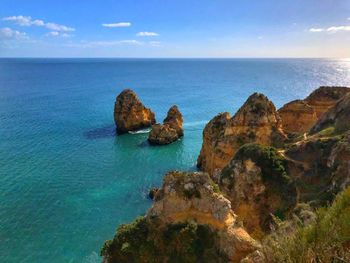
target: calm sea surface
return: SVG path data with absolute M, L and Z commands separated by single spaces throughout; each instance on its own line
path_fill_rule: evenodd
M 163 174 L 172 169 L 194 170 L 202 139 L 202 130 L 206 122 L 219 112 L 226 111 L 234 113 L 250 94 L 256 91 L 264 93 L 279 107 L 291 100 L 303 98 L 320 85 L 350 85 L 350 60 L 284 59 L 180 60 L 106 59 L 0 59 L 0 262 L 100 262 L 99 252 L 104 240 L 112 238 L 118 225 L 132 220 L 135 216 L 143 214 L 152 204 L 146 197 L 149 187 L 161 185 Z M 169 107 L 176 103 L 184 115 L 185 123 L 185 138 L 171 145 L 160 147 L 150 147 L 145 142 L 147 137 L 145 133 L 115 136 L 113 116 L 114 101 L 117 94 L 127 87 L 135 90 L 145 105 L 155 112 L 158 121 L 162 121 Z

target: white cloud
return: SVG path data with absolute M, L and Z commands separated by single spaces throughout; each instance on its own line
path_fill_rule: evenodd
M 324 31 L 324 29 L 320 28 L 310 28 L 309 31 L 312 32 L 320 32 Z
M 0 28 L 0 39 L 6 39 L 10 40 L 13 39 L 17 40 L 22 39 L 26 39 L 28 38 L 25 32 L 21 32 L 14 30 L 10 29 L 12 28 L 4 27 L 6 28 Z
M 4 17 L 3 20 L 5 21 L 9 21 L 13 22 L 18 25 L 23 26 L 32 26 L 32 25 L 36 26 L 45 27 L 50 30 L 56 31 L 69 32 L 75 31 L 75 29 L 67 26 L 54 23 L 50 22 L 46 23 L 43 20 L 33 19 L 29 16 L 25 16 L 19 15 L 21 16 L 16 16 Z
M 131 23 L 129 22 L 120 22 L 116 23 L 105 23 L 101 25 L 104 27 L 112 28 L 119 27 L 130 27 L 131 25 Z
M 335 33 L 341 31 L 350 31 L 350 26 L 331 26 L 333 27 L 323 28 L 310 28 L 309 31 L 315 33 L 320 32 L 324 32 Z
M 137 36 L 146 37 L 159 36 L 159 34 L 154 32 L 139 32 L 138 31 Z

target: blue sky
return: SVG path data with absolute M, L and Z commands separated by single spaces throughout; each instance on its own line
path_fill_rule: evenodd
M 53 1 L 45 0 L 0 0 L 0 57 L 350 57 L 350 0 L 168 0 L 59 0 Z

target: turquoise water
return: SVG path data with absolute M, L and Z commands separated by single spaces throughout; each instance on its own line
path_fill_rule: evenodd
M 146 197 L 149 187 L 160 185 L 164 173 L 173 169 L 194 170 L 196 161 L 201 145 L 201 134 L 205 123 L 219 112 L 226 111 L 234 113 L 251 93 L 257 91 L 266 94 L 278 107 L 291 100 L 304 97 L 320 85 L 350 85 L 350 61 L 341 60 L 278 59 L 187 60 L 94 59 L 0 59 L 0 262 L 100 262 L 99 252 L 104 240 L 112 238 L 118 225 L 129 221 L 142 214 L 150 207 L 151 203 Z M 161 122 L 171 104 L 177 104 L 184 115 L 185 123 L 185 138 L 171 145 L 160 147 L 149 147 L 146 142 L 147 134 L 129 134 L 115 137 L 113 114 L 114 101 L 117 94 L 126 87 L 134 89 L 146 106 L 151 107 L 156 114 L 157 120 Z

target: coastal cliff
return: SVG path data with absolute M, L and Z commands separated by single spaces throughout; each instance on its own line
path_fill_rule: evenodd
M 229 113 L 220 113 L 207 124 L 203 132 L 203 144 L 198 160 L 198 167 L 206 172 L 169 172 L 164 178 L 162 188 L 152 191 L 153 205 L 144 216 L 129 224 L 120 226 L 114 238 L 106 242 L 101 253 L 105 263 L 110 262 L 229 262 L 252 263 L 283 262 L 339 262 L 349 262 L 350 222 L 350 96 L 347 88 L 337 88 L 333 91 L 328 88 L 320 88 L 303 101 L 295 101 L 290 103 L 292 109 L 297 104 L 302 113 L 299 127 L 311 126 L 302 136 L 286 137 L 280 117 L 273 104 L 266 96 L 254 92 L 231 119 Z M 333 100 L 324 99 L 325 94 Z M 321 102 L 316 102 L 316 97 L 321 98 Z
M 297 100 L 290 102 L 286 104 L 278 110 L 278 114 L 279 114 L 281 118 L 284 131 L 290 133 L 305 133 L 309 131 L 313 126 L 322 116 L 326 111 L 332 107 L 342 98 L 347 94 L 350 93 L 350 88 L 344 87 L 328 87 L 324 86 L 320 87 L 311 93 L 308 97 L 303 100 Z
M 106 242 L 102 251 L 105 263 L 120 262 L 198 262 L 238 262 L 243 258 L 260 247 L 259 243 L 252 238 L 237 222 L 237 217 L 231 209 L 231 203 L 220 192 L 217 186 L 206 173 L 188 173 L 175 171 L 167 174 L 164 178 L 163 185 L 155 195 L 155 202 L 144 217 L 141 217 L 130 224 L 120 226 L 114 239 Z
M 268 145 L 281 146 L 286 138 L 286 136 L 282 130 L 281 122 L 274 105 L 265 95 L 257 93 L 253 93 L 231 119 L 229 113 L 221 113 L 212 119 L 205 127 L 203 131 L 203 144 L 197 161 L 197 165 L 200 170 L 213 174 L 216 169 L 221 169 L 227 165 L 241 146 L 247 143 L 258 143 L 264 145 Z
M 154 113 L 150 109 L 145 107 L 137 96 L 135 92 L 129 89 L 125 89 L 118 95 L 115 102 L 114 113 L 114 118 L 117 129 L 118 134 L 125 133 L 129 131 L 133 131 L 149 127 L 156 122 Z

